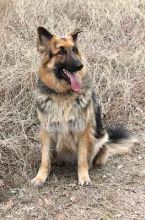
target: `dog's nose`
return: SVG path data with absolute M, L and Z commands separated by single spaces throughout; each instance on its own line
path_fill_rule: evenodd
M 81 70 L 83 68 L 83 64 L 81 62 L 77 61 L 75 66 L 76 68 L 76 70 Z
M 81 61 L 75 58 L 74 60 L 74 57 L 71 61 L 71 63 L 70 61 L 66 67 L 67 70 L 71 72 L 75 72 L 81 70 L 83 67 L 83 65 Z

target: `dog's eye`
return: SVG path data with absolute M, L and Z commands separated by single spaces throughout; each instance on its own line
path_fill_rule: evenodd
M 67 53 L 66 52 L 64 48 L 62 48 L 58 51 L 58 54 L 62 55 Z
M 75 46 L 72 48 L 73 52 L 77 54 L 78 52 L 78 48 Z

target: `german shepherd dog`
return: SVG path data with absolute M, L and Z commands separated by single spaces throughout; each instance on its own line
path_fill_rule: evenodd
M 110 128 L 105 127 L 98 98 L 95 93 L 91 77 L 84 67 L 84 62 L 77 45 L 77 39 L 78 35 L 81 31 L 77 30 L 67 35 L 66 37 L 60 38 L 52 34 L 43 27 L 39 27 L 37 30 L 38 34 L 38 50 L 41 55 L 41 66 L 39 70 L 39 76 L 36 91 L 36 98 L 38 117 L 41 123 L 40 134 L 40 139 L 42 144 L 41 159 L 41 164 L 37 175 L 31 182 L 36 186 L 42 185 L 46 180 L 50 172 L 51 164 L 55 161 L 63 161 L 76 163 L 78 168 L 78 181 L 79 185 L 92 184 L 89 176 L 89 169 L 92 165 L 100 165 L 105 164 L 109 156 L 117 154 L 122 154 L 128 152 L 134 141 L 127 130 L 119 126 L 115 126 Z

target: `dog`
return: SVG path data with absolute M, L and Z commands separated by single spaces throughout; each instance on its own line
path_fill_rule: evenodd
M 82 30 L 76 30 L 65 37 L 56 37 L 43 27 L 39 27 L 37 30 L 38 36 L 38 50 L 41 55 L 41 65 L 39 71 L 39 75 L 36 90 L 36 101 L 38 117 L 41 123 L 40 134 L 40 139 L 42 144 L 41 157 L 41 164 L 37 175 L 31 182 L 36 186 L 42 185 L 46 180 L 50 172 L 51 166 L 54 161 L 62 161 L 76 163 L 78 168 L 78 184 L 83 185 L 91 184 L 91 180 L 89 176 L 89 168 L 93 165 L 101 165 L 107 163 L 108 157 L 117 154 L 123 154 L 128 152 L 134 143 L 134 140 L 126 129 L 120 126 L 114 126 L 110 128 L 107 128 L 104 122 L 99 101 L 94 89 L 94 88 L 90 74 L 87 72 L 84 64 L 84 60 L 78 48 L 77 41 L 78 35 Z

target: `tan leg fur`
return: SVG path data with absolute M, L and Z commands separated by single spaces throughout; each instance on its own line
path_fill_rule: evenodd
M 90 133 L 90 129 L 86 129 L 84 133 L 82 134 L 81 134 L 78 147 L 78 181 L 79 185 L 82 185 L 87 184 L 85 185 L 91 184 L 91 181 L 89 175 L 89 163 L 88 159 L 89 149 L 91 146 L 91 137 L 89 131 Z
M 48 132 L 47 132 L 43 130 L 41 130 L 40 133 L 40 138 L 42 145 L 41 158 L 41 162 L 40 167 L 38 173 L 35 178 L 32 179 L 31 182 L 33 185 L 38 186 L 42 185 L 46 180 L 50 171 L 51 164 L 50 157 L 50 138 Z

